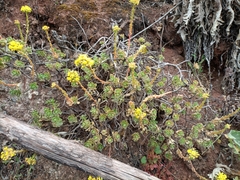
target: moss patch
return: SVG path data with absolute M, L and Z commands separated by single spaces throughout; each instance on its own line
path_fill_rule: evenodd
M 97 16 L 97 12 L 96 14 L 97 9 L 96 4 L 92 1 L 94 0 L 85 1 L 87 0 L 78 0 L 73 4 L 63 4 L 58 7 L 58 11 L 63 12 L 69 12 L 70 14 L 71 15 L 75 17 L 79 16 L 80 13 L 84 18 L 86 20 L 90 20 L 88 19 L 95 18 Z

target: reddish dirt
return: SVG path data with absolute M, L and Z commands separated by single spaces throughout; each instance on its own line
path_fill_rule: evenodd
M 2 1 L 0 3 L 0 35 L 4 37 L 10 37 L 19 38 L 18 28 L 14 25 L 14 20 L 17 19 L 21 22 L 25 22 L 25 15 L 19 12 L 21 5 L 28 5 L 33 7 L 33 12 L 29 15 L 31 27 L 29 38 L 37 47 L 38 43 L 47 42 L 44 33 L 41 29 L 43 25 L 48 25 L 60 35 L 65 35 L 73 45 L 78 41 L 85 41 L 90 42 L 84 44 L 82 48 L 87 50 L 91 46 L 101 37 L 107 37 L 111 35 L 111 24 L 116 21 L 122 28 L 121 32 L 127 36 L 128 32 L 128 21 L 131 8 L 127 0 L 40 0 L 32 0 L 34 1 L 20 0 L 16 1 L 14 0 Z M 177 63 L 184 61 L 184 53 L 180 37 L 176 33 L 174 26 L 169 20 L 165 20 L 151 28 L 142 34 L 149 41 L 152 43 L 152 51 L 160 51 L 163 46 L 165 47 L 164 55 L 166 62 Z M 37 163 L 32 173 L 31 179 L 36 180 L 68 180 L 87 179 L 88 174 L 76 169 L 65 166 L 46 159 L 42 156 L 38 156 Z M 164 4 L 158 1 L 153 0 L 151 1 L 144 1 L 137 7 L 134 28 L 134 34 L 143 29 L 155 21 L 170 9 L 173 5 Z M 193 164 L 197 171 L 202 175 L 206 177 L 214 168 L 216 163 L 230 164 L 230 161 L 226 159 L 231 155 L 227 148 L 217 144 L 215 148 L 209 151 Z M 168 170 L 172 173 L 168 176 L 177 180 L 184 180 L 197 179 L 196 175 L 193 173 L 188 164 L 179 158 L 175 157 L 174 162 Z M 213 78 L 213 86 L 212 99 L 216 108 L 221 109 L 225 101 L 221 87 L 221 83 L 222 73 L 219 77 L 216 72 Z M 26 121 L 29 119 L 29 107 L 35 105 L 34 99 L 25 107 L 21 107 L 20 104 L 8 104 L 5 108 L 8 114 L 22 119 Z M 120 157 L 117 152 L 112 151 L 112 157 L 118 159 L 123 162 L 139 167 L 139 163 L 132 161 L 135 158 L 128 154 L 124 154 Z M 11 174 L 14 168 L 13 165 L 8 167 L 10 172 L 1 172 L 3 177 L 13 178 Z M 226 44 L 222 44 L 216 52 L 218 55 L 227 48 Z M 4 96 L 1 92 L 0 102 L 4 104 Z M 0 136 L 0 147 L 6 139 Z M 9 72 L 0 72 L 7 77 Z M 169 69 L 169 71 L 174 71 L 174 69 Z M 51 96 L 51 91 L 47 96 Z M 0 164 L 0 168 L 5 165 Z M 41 103 L 36 105 L 40 107 Z M 58 45 L 57 41 L 53 42 Z

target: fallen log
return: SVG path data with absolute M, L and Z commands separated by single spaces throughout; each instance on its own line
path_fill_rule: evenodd
M 20 144 L 26 148 L 35 152 L 45 157 L 63 164 L 83 170 L 91 174 L 103 177 L 104 179 L 113 180 L 160 180 L 153 176 L 152 176 L 145 172 L 116 160 L 110 158 L 102 154 L 85 147 L 79 143 L 69 140 L 64 139 L 53 134 L 49 132 L 44 131 L 16 119 L 10 116 L 0 113 L 0 134 L 4 135 L 11 140 Z

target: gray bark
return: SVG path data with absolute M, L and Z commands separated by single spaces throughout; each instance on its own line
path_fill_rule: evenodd
M 152 176 L 145 172 L 116 160 L 110 158 L 102 154 L 87 148 L 80 144 L 74 141 L 64 139 L 53 134 L 49 132 L 44 131 L 38 128 L 25 123 L 14 118 L 10 116 L 0 113 L 0 134 L 7 136 L 11 140 L 20 144 L 26 148 L 57 162 L 73 167 L 83 170 L 91 174 L 97 175 L 109 180 L 160 180 L 153 176 Z

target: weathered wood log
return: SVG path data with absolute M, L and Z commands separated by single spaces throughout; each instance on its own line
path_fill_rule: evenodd
M 9 139 L 22 145 L 27 149 L 29 149 L 50 159 L 66 165 L 80 169 L 92 174 L 103 177 L 104 179 L 113 180 L 160 180 L 153 176 L 152 176 L 145 172 L 116 160 L 110 158 L 102 154 L 87 148 L 80 144 L 76 142 L 64 139 L 53 134 L 39 129 L 16 119 L 10 116 L 0 113 L 0 133 L 8 137 Z

